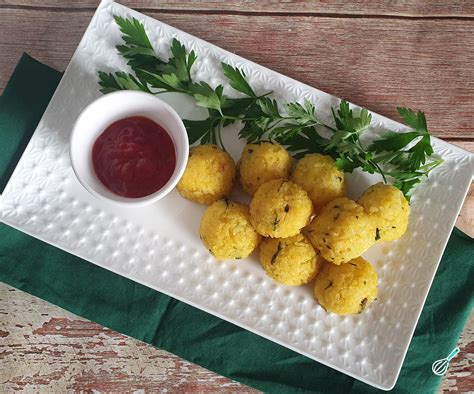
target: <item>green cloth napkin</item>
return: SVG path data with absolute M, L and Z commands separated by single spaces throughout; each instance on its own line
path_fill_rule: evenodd
M 374 392 L 378 390 L 263 338 L 181 302 L 101 268 L 11 228 L 2 223 L 0 227 L 0 280 L 93 321 L 168 351 L 218 373 L 259 389 L 270 392 L 289 392 L 302 391 L 327 393 Z M 472 306 L 473 272 L 474 253 L 472 240 L 456 229 L 452 235 L 429 294 L 394 391 L 402 393 L 420 393 L 435 392 L 442 379 L 431 372 L 431 364 L 436 360 L 446 357 L 455 346 Z M 21 152 L 45 109 L 60 78 L 60 73 L 24 55 L 17 67 L 0 101 L 0 183 L 4 185 Z

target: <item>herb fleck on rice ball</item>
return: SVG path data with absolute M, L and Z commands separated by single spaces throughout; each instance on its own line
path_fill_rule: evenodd
M 320 211 L 326 204 L 335 199 L 346 195 L 346 185 L 344 172 L 338 169 L 335 162 L 330 156 L 318 154 L 309 154 L 298 161 L 292 175 L 291 180 L 302 187 L 308 194 L 313 203 L 316 212 Z
M 216 145 L 208 144 L 198 146 L 191 148 L 187 165 L 184 173 L 177 186 L 178 190 L 183 197 L 195 202 L 208 205 L 222 198 L 227 196 L 231 193 L 236 173 L 235 163 L 228 153 L 219 148 Z
M 391 241 L 401 237 L 406 232 L 410 213 L 410 207 L 408 201 L 400 190 L 393 186 L 381 183 L 378 183 L 368 188 L 359 199 L 358 203 L 363 206 L 367 213 L 372 216 L 376 224 L 378 231 L 376 237 L 381 241 Z
M 285 285 L 298 286 L 308 283 L 313 280 L 319 270 L 321 265 L 321 261 L 311 244 L 302 234 L 299 234 L 288 238 L 267 238 L 262 241 L 260 248 L 260 261 L 263 268 L 270 277 L 276 281 Z
M 261 238 L 259 234 L 252 228 L 249 218 L 249 207 L 243 204 L 234 202 L 227 199 L 223 199 L 215 202 L 207 208 L 201 221 L 200 230 L 200 235 L 201 239 L 212 255 L 217 259 L 239 259 L 247 257 L 257 248 Z
M 307 194 L 301 187 L 290 181 L 283 179 L 278 179 L 266 182 L 258 189 L 253 198 L 250 205 L 250 210 L 251 222 L 256 231 L 264 236 L 275 238 L 286 238 L 298 234 L 302 228 L 307 225 L 312 214 L 312 204 Z
M 362 206 L 347 198 L 343 197 L 334 200 L 324 207 L 319 214 L 315 217 L 307 228 L 306 232 L 312 244 L 321 254 L 324 259 L 335 264 L 341 264 L 359 256 L 372 246 L 375 242 L 376 228 L 373 221 L 369 215 L 367 215 Z
M 314 293 L 316 298 L 322 307 L 327 311 L 341 315 L 354 314 L 360 313 L 377 298 L 377 274 L 371 264 L 361 257 L 359 257 L 350 261 L 346 264 L 336 265 L 326 262 L 317 276 L 315 282 Z
M 252 196 L 262 184 L 273 179 L 289 179 L 291 168 L 291 157 L 283 146 L 273 143 L 267 142 L 263 142 L 258 144 L 249 144 L 245 146 L 237 166 L 239 175 L 239 180 L 244 190 Z

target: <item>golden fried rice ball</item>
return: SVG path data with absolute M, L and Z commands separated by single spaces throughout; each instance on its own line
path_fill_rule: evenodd
M 239 163 L 237 164 L 240 182 L 244 190 L 252 196 L 262 184 L 273 179 L 289 179 L 291 168 L 291 157 L 283 146 L 268 142 L 263 142 L 258 144 L 250 144 L 246 145 L 242 153 Z
M 191 148 L 187 165 L 183 175 L 178 184 L 177 188 L 181 195 L 185 198 L 195 202 L 208 205 L 230 194 L 231 193 L 236 172 L 235 163 L 228 153 L 217 147 L 216 145 L 209 144 L 207 145 L 202 145 Z
M 260 248 L 260 262 L 263 268 L 270 277 L 274 280 L 285 285 L 298 286 L 308 283 L 314 279 L 320 268 L 321 264 L 321 259 L 309 242 L 302 234 L 298 234 L 288 238 L 267 238 L 262 241 Z
M 318 154 L 308 154 L 297 162 L 296 166 L 292 175 L 291 180 L 305 189 L 313 203 L 315 211 L 319 212 L 326 204 L 335 199 L 346 195 L 346 185 L 344 172 L 338 169 L 334 161 L 330 156 Z
M 325 262 L 315 281 L 314 293 L 316 298 L 325 311 L 343 315 L 360 313 L 377 298 L 377 275 L 372 265 L 361 257 L 359 257 L 341 265 L 336 265 Z
M 364 211 L 363 207 L 352 200 L 344 197 L 334 200 L 325 206 L 315 218 L 311 222 L 306 231 L 311 242 L 325 260 L 338 265 L 347 262 L 352 259 L 358 257 L 375 243 L 376 229 L 373 221 L 369 215 Z
M 207 208 L 201 221 L 200 230 L 200 237 L 204 244 L 215 258 L 220 260 L 229 259 L 239 259 L 247 257 L 258 247 L 261 237 L 251 226 L 249 218 L 249 207 L 243 204 L 234 202 L 227 199 L 223 199 L 215 202 Z
M 298 234 L 302 228 L 307 225 L 312 214 L 312 204 L 307 194 L 301 187 L 290 181 L 284 179 L 270 180 L 259 187 L 253 198 L 250 205 L 250 219 L 253 226 L 257 232 L 264 236 L 275 238 L 286 238 Z
M 378 237 L 380 241 L 389 241 L 394 240 L 402 236 L 407 231 L 408 222 L 410 211 L 410 207 L 408 202 L 401 191 L 394 186 L 378 183 L 368 188 L 359 199 L 358 203 L 363 206 L 367 213 L 373 217 L 378 229 Z

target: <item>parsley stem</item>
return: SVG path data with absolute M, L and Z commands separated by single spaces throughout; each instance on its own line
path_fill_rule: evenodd
M 404 175 L 403 180 L 405 182 L 420 178 L 420 177 L 424 176 L 428 176 L 428 173 L 435 168 L 441 164 L 442 164 L 443 160 L 442 159 L 438 159 L 422 166 L 416 171 L 415 170 L 412 174 L 406 172 L 402 173 L 399 171 L 387 172 L 386 174 L 396 179 L 400 178 L 401 174 L 403 174 Z M 409 174 L 412 176 L 407 176 Z
M 396 151 L 398 152 L 393 152 L 382 155 L 379 155 L 375 157 L 372 159 L 373 161 L 378 163 L 381 162 L 390 163 L 394 158 L 399 157 L 401 152 L 404 152 L 402 151 Z
M 262 95 L 255 97 L 255 99 L 258 99 L 263 98 L 273 93 L 273 91 L 270 91 Z
M 320 122 L 321 123 L 318 123 L 316 124 L 324 127 L 334 132 L 334 133 L 337 132 L 337 129 L 334 128 L 330 126 Z
M 281 122 L 285 120 L 285 118 L 282 118 L 278 120 L 274 123 L 273 124 L 270 128 L 269 126 L 268 129 L 271 129 L 275 127 L 281 123 Z
M 384 172 L 381 168 L 376 162 L 372 160 L 368 160 L 369 163 L 376 167 L 379 173 L 381 174 L 385 184 L 386 182 L 387 184 L 387 180 Z
M 221 119 L 226 120 L 226 119 L 228 120 L 243 121 L 243 122 L 247 121 L 251 121 L 259 119 L 260 118 L 253 118 L 237 117 L 225 115 L 222 115 Z
M 436 159 L 431 162 L 424 165 L 420 167 L 420 170 L 424 171 L 425 169 L 428 171 L 430 171 L 444 162 L 443 161 L 442 159 Z
M 219 143 L 224 151 L 226 151 L 226 149 L 223 143 L 221 132 L 221 127 L 222 123 L 220 120 L 217 125 L 217 133 L 216 133 L 219 140 Z

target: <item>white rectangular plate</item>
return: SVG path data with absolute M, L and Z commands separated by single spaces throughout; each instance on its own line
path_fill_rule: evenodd
M 434 151 L 446 161 L 417 190 L 413 198 L 409 229 L 403 239 L 373 247 L 365 256 L 374 264 L 380 278 L 378 300 L 360 315 L 344 317 L 326 313 L 313 299 L 311 287 L 290 288 L 273 283 L 261 269 L 255 256 L 245 260 L 218 263 L 210 256 L 198 237 L 198 228 L 204 208 L 181 198 L 176 191 L 156 204 L 141 208 L 120 208 L 97 200 L 81 187 L 71 169 L 68 152 L 68 140 L 73 123 L 83 108 L 100 95 L 97 74 L 99 70 L 128 70 L 125 62 L 114 49 L 121 40 L 119 30 L 112 18 L 114 14 L 136 18 L 143 22 L 157 52 L 166 58 L 171 40 L 174 36 L 198 54 L 194 68 L 195 78 L 209 82 L 213 86 L 223 82 L 229 94 L 233 94 L 221 73 L 220 62 L 224 61 L 243 69 L 257 92 L 272 90 L 276 99 L 281 102 L 309 99 L 316 105 L 318 115 L 329 120 L 330 107 L 340 102 L 337 98 L 253 63 L 190 35 L 110 1 L 104 1 L 100 5 L 76 51 L 47 109 L 4 192 L 0 204 L 0 219 L 10 225 L 91 262 L 183 301 L 287 347 L 371 385 L 387 390 L 394 386 L 414 330 L 439 262 L 472 178 L 473 159 L 470 153 L 434 138 Z M 190 98 L 178 95 L 162 95 L 185 119 L 201 116 Z M 360 172 L 349 176 L 350 195 L 355 196 L 378 179 Z M 237 137 L 237 129 L 231 127 L 225 131 L 225 143 L 235 160 L 239 157 L 243 144 Z M 406 130 L 404 126 L 374 113 L 373 133 L 383 129 Z

